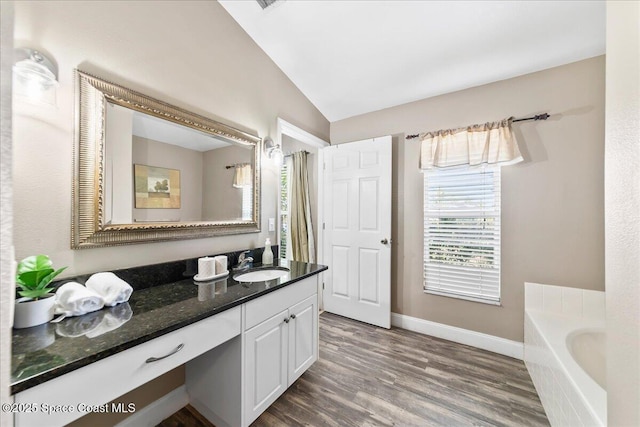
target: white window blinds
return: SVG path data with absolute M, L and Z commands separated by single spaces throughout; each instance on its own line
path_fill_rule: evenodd
M 280 170 L 280 245 L 280 254 L 278 258 L 287 259 L 287 251 L 288 247 L 287 243 L 290 238 L 288 235 L 289 221 L 288 219 L 289 215 L 289 183 L 288 185 L 289 178 L 287 162 L 284 162 Z
M 424 290 L 429 293 L 495 304 L 499 304 L 500 298 L 500 167 L 493 165 L 486 166 L 437 169 L 425 171 L 424 176 Z
M 249 220 L 249 221 L 253 219 L 253 185 L 251 184 L 242 187 L 242 211 L 241 209 L 242 220 Z

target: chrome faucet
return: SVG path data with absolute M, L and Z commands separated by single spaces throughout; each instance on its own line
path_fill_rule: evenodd
M 238 258 L 238 262 L 234 269 L 238 270 L 247 269 L 251 267 L 253 260 L 253 258 L 246 255 L 250 254 L 250 251 L 245 251 L 240 254 Z

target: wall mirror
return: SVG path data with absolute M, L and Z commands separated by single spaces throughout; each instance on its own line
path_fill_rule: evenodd
M 197 238 L 229 234 L 260 232 L 260 173 L 261 139 L 221 123 L 168 104 L 80 71 L 76 71 L 76 138 L 74 150 L 74 169 L 72 235 L 72 248 L 84 248 L 167 240 Z

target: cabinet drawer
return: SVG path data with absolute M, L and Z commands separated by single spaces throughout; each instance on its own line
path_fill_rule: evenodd
M 245 330 L 252 328 L 261 322 L 305 299 L 317 293 L 317 276 L 312 276 L 251 301 L 245 304 Z
M 15 402 L 42 405 L 68 405 L 68 412 L 57 412 L 48 414 L 40 410 L 34 413 L 18 413 L 15 417 L 15 426 L 57 426 L 66 424 L 86 414 L 85 406 L 102 405 L 147 382 L 240 334 L 241 330 L 241 308 L 237 307 L 195 323 L 86 366 L 32 388 L 26 390 L 15 395 Z M 173 352 L 182 344 L 182 349 L 165 358 L 161 358 Z M 160 359 L 150 363 L 145 362 L 152 357 Z

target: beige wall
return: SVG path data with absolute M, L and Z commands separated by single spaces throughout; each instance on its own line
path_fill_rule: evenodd
M 167 394 L 184 384 L 185 380 L 185 371 L 184 366 L 180 366 L 153 380 L 113 400 L 112 403 L 121 403 L 126 405 L 133 402 L 136 406 L 136 412 L 145 406 L 153 402 L 158 398 Z M 68 424 L 67 427 L 84 427 L 107 426 L 113 426 L 130 416 L 126 413 L 93 413 L 84 416 Z
M 133 219 L 140 221 L 198 221 L 202 220 L 203 178 L 203 153 L 198 151 L 133 135 L 132 140 L 132 158 L 133 164 L 138 164 L 180 170 L 180 209 L 137 209 L 133 203 Z M 128 187 L 132 188 L 130 179 Z
M 11 70 L 13 59 L 13 6 L 12 2 L 1 1 L 0 6 L 0 127 L 1 131 L 0 140 L 0 246 L 0 283 L 4 284 L 0 288 L 0 403 L 10 402 L 9 391 L 11 360 L 11 326 L 13 322 L 13 304 L 14 288 L 6 285 L 13 282 L 13 240 L 12 170 L 11 166 L 12 162 L 11 89 Z M 0 411 L 0 425 L 8 427 L 13 426 L 13 416 L 10 412 Z
M 393 204 L 392 311 L 406 315 L 519 341 L 523 341 L 523 282 L 528 281 L 599 290 L 604 290 L 604 242 L 603 161 L 604 139 L 604 56 L 478 87 L 427 99 L 331 123 L 331 144 L 393 134 Z M 526 162 L 504 168 L 502 176 L 502 307 L 424 294 L 422 266 L 423 252 L 422 232 L 423 176 L 418 169 L 419 141 L 403 139 L 405 134 L 456 127 L 513 116 L 520 117 L 549 111 L 553 116 L 545 122 L 526 122 L 513 125 Z
M 133 222 L 134 190 L 134 173 L 132 165 L 133 161 L 132 136 L 133 115 L 134 111 L 108 102 L 106 109 L 105 144 L 105 155 L 104 206 L 105 224 L 128 224 Z
M 76 67 L 186 109 L 221 121 L 257 135 L 275 137 L 277 116 L 326 139 L 330 124 L 237 24 L 216 1 L 40 2 L 21 1 L 15 3 L 15 37 L 17 46 L 30 46 L 48 53 L 58 63 L 60 86 L 58 92 L 57 108 L 16 106 L 14 133 L 15 144 L 14 181 L 16 219 L 14 229 L 17 258 L 36 253 L 49 254 L 56 265 L 68 266 L 65 276 L 179 259 L 228 250 L 262 245 L 267 235 L 267 218 L 276 216 L 276 176 L 267 170 L 263 177 L 263 233 L 75 251 L 70 249 L 71 195 L 72 171 L 71 164 L 74 133 L 74 96 L 73 71 Z
M 204 166 L 203 177 L 203 184 L 204 192 L 202 200 L 203 220 L 214 221 L 241 219 L 242 215 L 242 199 L 243 189 L 232 187 L 236 168 L 226 169 L 226 166 L 242 163 L 249 163 L 253 165 L 253 151 L 244 146 L 232 145 L 232 146 L 214 149 L 203 153 L 203 162 Z M 271 191 L 267 197 L 271 197 Z
M 74 251 L 70 249 L 72 150 L 74 138 L 74 97 L 73 68 L 78 68 L 148 95 L 263 137 L 275 137 L 278 116 L 324 139 L 328 139 L 329 123 L 216 1 L 212 1 L 38 2 L 15 2 L 15 45 L 36 48 L 50 55 L 58 65 L 60 85 L 56 107 L 17 105 L 14 110 L 14 160 L 13 164 L 15 205 L 14 240 L 17 259 L 39 253 L 50 254 L 56 266 L 69 266 L 64 276 L 149 264 L 262 245 L 267 235 L 267 218 L 276 217 L 277 175 L 267 168 L 263 176 L 263 233 Z M 152 401 L 164 394 L 163 390 L 153 388 L 141 401 Z M 5 27 L 3 0 L 3 44 Z M 3 317 L 7 305 L 3 300 Z M 3 264 L 6 259 L 3 246 Z
M 605 224 L 607 336 L 607 366 L 608 426 L 640 426 L 640 179 L 640 2 L 608 1 L 607 5 L 606 112 L 605 177 Z

